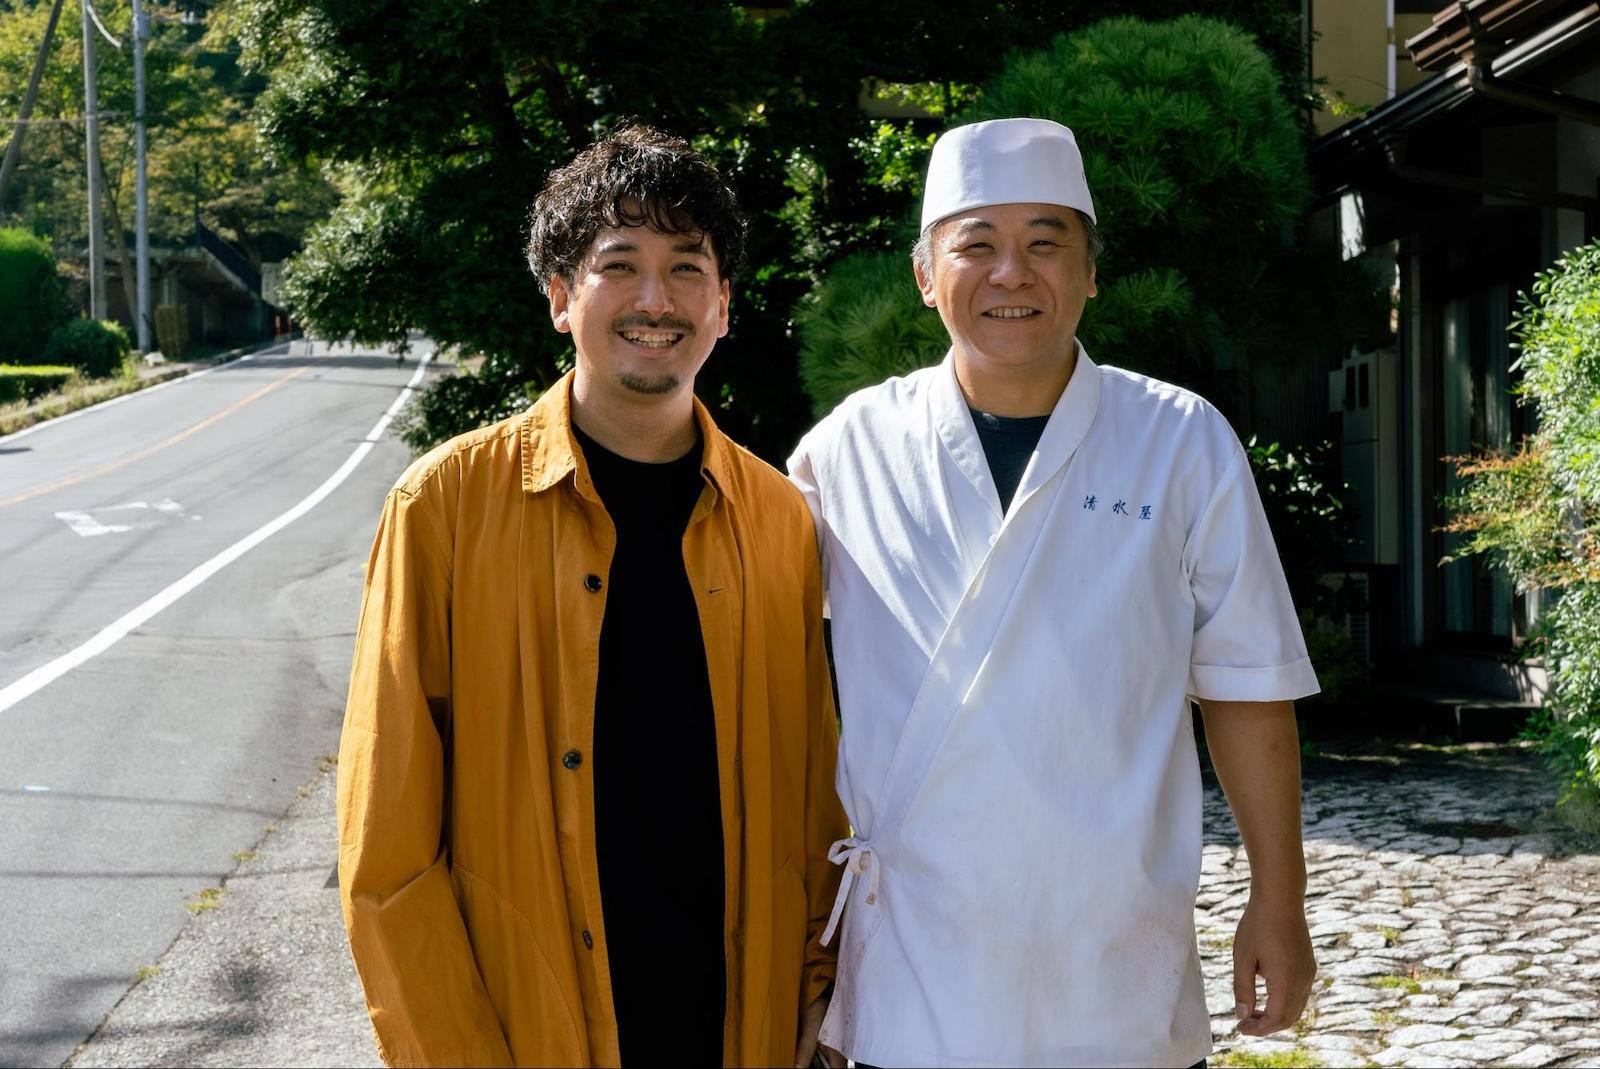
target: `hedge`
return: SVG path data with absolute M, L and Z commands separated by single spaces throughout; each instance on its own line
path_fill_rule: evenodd
M 8 403 L 16 401 L 29 401 L 62 388 L 77 376 L 77 370 L 71 367 L 54 365 L 13 366 L 0 364 L 0 403 Z

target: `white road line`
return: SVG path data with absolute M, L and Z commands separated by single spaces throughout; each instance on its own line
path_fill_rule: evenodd
M 7 435 L 0 435 L 0 443 L 9 443 L 40 430 L 153 393 L 171 386 L 192 381 L 201 377 L 254 360 L 257 356 L 280 355 L 276 351 L 282 344 L 285 353 L 291 352 L 292 342 L 279 343 L 216 366 L 193 372 L 80 409 L 36 423 Z
M 0 690 L 0 714 L 70 671 L 109 649 L 117 642 L 254 548 L 312 510 L 343 483 L 372 449 L 401 407 L 411 397 L 433 354 L 424 352 L 410 381 L 347 460 L 313 492 L 290 509 L 222 551 L 158 593 L 117 619 L 80 646 L 36 669 Z

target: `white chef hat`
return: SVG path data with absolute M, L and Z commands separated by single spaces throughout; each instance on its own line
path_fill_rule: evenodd
M 923 232 L 940 220 L 969 209 L 1007 203 L 1043 203 L 1075 208 L 1097 222 L 1078 147 L 1070 129 L 1054 121 L 1035 118 L 1008 118 L 963 125 L 941 135 L 933 147 L 925 188 L 921 224 Z

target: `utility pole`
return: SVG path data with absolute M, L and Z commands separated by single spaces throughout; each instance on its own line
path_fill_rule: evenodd
M 7 146 L 4 161 L 0 165 L 0 206 L 3 206 L 4 191 L 20 160 L 22 146 L 61 10 L 65 0 L 55 0 L 37 54 L 29 82 L 14 129 L 12 137 Z
M 136 241 L 137 309 L 133 312 L 136 322 L 137 346 L 140 352 L 149 352 L 151 348 L 151 305 L 147 183 L 145 103 L 145 44 L 149 34 L 148 18 L 141 0 L 133 0 L 133 50 L 135 85 L 136 211 Z
M 104 243 L 99 166 L 98 110 L 96 80 L 96 52 L 95 29 L 90 9 L 90 0 L 80 0 L 82 18 L 85 95 L 85 115 L 89 232 L 90 314 L 93 319 L 104 319 L 107 313 L 103 247 Z

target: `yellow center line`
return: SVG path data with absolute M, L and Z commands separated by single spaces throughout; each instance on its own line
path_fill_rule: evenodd
M 312 364 L 299 368 L 272 382 L 246 397 L 237 401 L 211 416 L 162 441 L 115 461 L 0 500 L 0 508 L 16 504 L 54 492 L 118 470 L 170 447 L 213 425 L 310 370 Z

